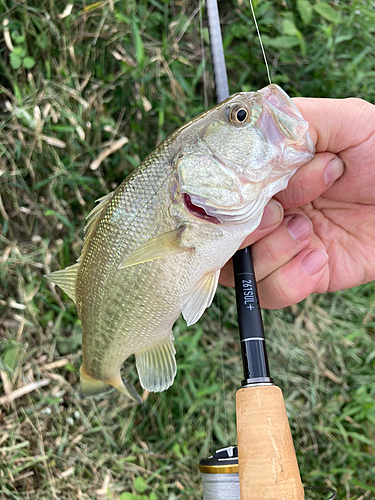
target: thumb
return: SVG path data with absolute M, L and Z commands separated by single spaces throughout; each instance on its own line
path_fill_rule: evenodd
M 331 187 L 334 182 L 341 177 L 344 171 L 344 163 L 339 157 L 331 153 L 317 153 L 311 161 L 299 168 L 290 180 L 286 189 L 278 193 L 275 197 L 283 206 L 285 209 L 302 206 L 314 200 L 320 196 Z
M 340 99 L 300 98 L 293 98 L 294 102 L 302 114 L 304 118 L 310 125 L 309 132 L 316 146 L 317 152 L 329 151 L 334 153 L 338 153 L 350 147 L 356 146 L 370 137 L 375 131 L 375 106 L 364 100 L 356 98 Z

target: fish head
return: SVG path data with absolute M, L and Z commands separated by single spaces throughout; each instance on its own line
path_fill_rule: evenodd
M 273 84 L 255 92 L 243 92 L 235 94 L 204 114 L 194 122 L 197 131 L 179 156 L 177 164 L 180 191 L 183 196 L 186 210 L 193 216 L 212 223 L 236 224 L 251 222 L 259 223 L 264 207 L 271 197 L 279 191 L 286 188 L 288 182 L 296 169 L 313 158 L 315 150 L 313 142 L 308 132 L 308 125 L 291 99 L 279 86 Z

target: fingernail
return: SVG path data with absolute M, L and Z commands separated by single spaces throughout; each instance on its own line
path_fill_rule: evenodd
M 327 186 L 332 184 L 335 181 L 343 174 L 344 170 L 344 162 L 339 158 L 337 157 L 332 160 L 331 161 L 326 168 L 324 174 L 324 181 Z
M 283 216 L 283 209 L 282 205 L 275 200 L 271 199 L 266 206 L 264 210 L 263 216 L 260 224 L 257 229 L 266 229 L 276 224 L 282 220 Z
M 312 231 L 312 224 L 310 220 L 306 217 L 299 215 L 293 215 L 289 220 L 286 225 L 288 231 L 291 236 L 296 242 L 300 242 L 310 235 Z
M 328 255 L 325 251 L 321 250 L 314 249 L 309 252 L 301 261 L 301 265 L 304 271 L 309 275 L 313 275 L 320 271 L 328 262 Z

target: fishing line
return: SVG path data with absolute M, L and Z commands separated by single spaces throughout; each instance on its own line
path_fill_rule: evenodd
M 266 67 L 269 83 L 272 84 L 269 68 L 265 52 L 257 22 L 254 10 L 252 0 L 249 0 L 250 5 L 254 22 L 259 40 L 262 52 Z
M 217 450 L 214 455 L 206 459 L 201 460 L 198 466 L 202 476 L 203 494 L 203 500 L 240 500 L 240 491 L 238 467 L 238 450 L 236 446 L 231 446 Z M 337 499 L 337 494 L 332 488 L 315 486 L 313 487 L 304 487 L 305 492 L 311 491 L 319 494 L 319 500 L 333 500 Z
M 238 450 L 236 446 L 231 446 L 217 450 L 210 458 L 201 460 L 198 466 L 202 475 L 203 495 L 203 500 L 240 500 L 240 492 L 238 466 Z
M 203 497 L 204 500 L 240 500 L 239 475 L 238 473 L 234 474 L 214 474 L 216 475 L 202 473 Z

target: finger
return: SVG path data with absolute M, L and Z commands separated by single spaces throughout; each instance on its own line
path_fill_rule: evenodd
M 293 213 L 286 215 L 281 225 L 273 232 L 252 245 L 252 256 L 256 270 L 256 276 L 259 281 L 264 279 L 273 272 L 287 264 L 291 260 L 300 252 L 311 244 L 313 230 L 313 226 L 310 220 L 302 211 L 296 209 Z
M 309 130 L 318 152 L 329 151 L 338 154 L 345 164 L 345 172 L 338 181 L 333 184 L 328 194 L 330 198 L 339 201 L 347 201 L 360 202 L 364 204 L 374 204 L 374 189 L 375 171 L 372 167 L 375 142 L 375 106 L 363 100 L 354 98 L 337 100 L 333 99 L 308 99 L 298 98 L 294 101 L 304 117 L 310 124 Z
M 261 307 L 272 309 L 285 307 L 299 302 L 312 293 L 323 293 L 327 291 L 329 283 L 329 276 L 328 255 L 323 249 L 310 247 L 303 250 L 284 266 L 278 269 L 264 279 L 258 282 L 258 290 Z
M 258 227 L 245 239 L 240 248 L 244 248 L 252 244 L 265 236 L 276 229 L 278 225 L 282 223 L 284 216 L 284 211 L 282 206 L 277 200 L 271 199 L 265 207 L 261 221 Z
M 310 244 L 312 233 L 312 224 L 310 220 L 302 210 L 294 209 L 284 219 L 281 225 L 273 231 L 252 245 L 252 254 L 256 271 L 257 279 L 261 280 L 274 271 L 288 262 L 304 248 Z M 220 277 L 220 283 L 226 286 L 234 286 L 233 267 L 232 261 L 229 261 L 222 269 Z
M 281 204 L 272 198 L 265 207 L 261 221 L 258 227 L 245 239 L 240 248 L 244 248 L 252 244 L 256 241 L 262 238 L 273 231 L 282 223 L 284 214 L 283 208 Z M 221 270 L 219 282 L 225 286 L 234 286 L 233 269 L 232 258 Z
M 375 106 L 361 99 L 356 98 L 342 99 L 293 98 L 293 100 L 302 114 L 305 120 L 309 122 L 310 126 L 309 131 L 318 152 L 330 151 L 336 153 L 358 145 L 371 136 L 374 132 L 374 120 Z
M 317 153 L 311 161 L 298 169 L 296 173 L 292 176 L 286 189 L 278 193 L 275 197 L 286 208 L 297 207 L 309 203 L 321 195 L 332 186 L 335 181 L 341 177 L 344 172 L 344 163 L 339 157 L 331 153 Z

